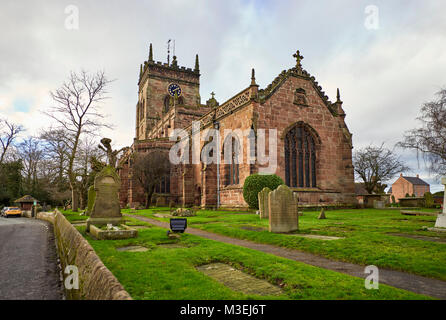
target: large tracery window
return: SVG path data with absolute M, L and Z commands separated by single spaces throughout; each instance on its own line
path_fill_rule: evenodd
M 285 137 L 285 171 L 286 185 L 293 187 L 316 187 L 316 147 L 314 138 L 307 126 L 302 123 L 299 123 L 288 132 Z

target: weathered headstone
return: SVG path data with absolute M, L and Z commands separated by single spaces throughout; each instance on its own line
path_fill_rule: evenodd
M 162 196 L 157 196 L 156 199 L 156 207 L 163 207 L 167 205 L 166 200 L 166 198 Z
M 87 231 L 89 231 L 91 224 L 101 226 L 109 224 L 116 225 L 120 224 L 122 221 L 122 215 L 120 211 L 120 206 L 118 194 L 120 186 L 120 179 L 114 168 L 110 166 L 105 166 L 96 176 L 94 182 L 94 188 L 96 195 L 92 210 L 90 214 L 90 217 L 87 221 Z
M 259 209 L 260 217 L 261 219 L 264 218 L 268 219 L 269 217 L 269 212 L 268 195 L 271 191 L 271 189 L 267 187 L 265 187 L 258 193 Z
M 442 177 L 441 182 L 444 186 L 445 184 L 445 191 L 443 205 L 443 210 L 441 214 L 438 214 L 437 219 L 435 224 L 435 228 L 446 228 L 446 177 Z
M 88 216 L 90 216 L 93 209 L 94 202 L 96 197 L 96 193 L 94 189 L 94 185 L 89 187 L 88 192 L 87 208 L 85 214 Z
M 385 207 L 385 202 L 380 200 L 373 200 L 373 207 L 376 209 L 384 209 Z
M 272 191 L 268 194 L 269 218 L 269 232 L 282 233 L 290 232 L 298 230 L 298 209 L 297 202 L 298 196 L 292 192 L 290 188 L 285 185 L 280 185 L 276 190 Z
M 322 208 L 318 217 L 318 219 L 326 219 L 325 212 L 324 208 Z

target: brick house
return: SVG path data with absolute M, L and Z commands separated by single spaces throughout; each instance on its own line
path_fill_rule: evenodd
M 395 197 L 395 202 L 399 202 L 398 198 L 404 198 L 408 193 L 411 197 L 414 193 L 416 197 L 423 197 L 425 193 L 430 191 L 430 185 L 418 177 L 420 176 L 416 174 L 416 177 L 412 177 L 404 176 L 400 173 L 400 177 L 394 182 L 388 192 Z
M 215 141 L 200 141 L 199 151 L 212 142 L 220 147 L 222 158 L 228 144 L 233 152 L 227 157 L 234 159 L 244 152 L 255 156 L 259 155 L 259 142 L 263 142 L 265 154 L 271 155 L 268 142 L 275 135 L 271 129 L 277 129 L 276 161 L 277 165 L 272 173 L 279 175 L 299 196 L 299 202 L 307 204 L 351 204 L 356 202 L 352 158 L 352 136 L 344 121 L 345 115 L 338 89 L 336 102 L 331 102 L 313 76 L 303 69 L 299 52 L 295 54 L 296 66 L 282 72 L 265 88 L 260 90 L 255 80 L 255 73 L 253 68 L 249 85 L 224 103 L 219 104 L 213 96 L 202 105 L 199 91 L 199 63 L 197 54 L 194 69 L 179 67 L 175 55 L 171 63 L 154 62 L 151 44 L 148 58 L 141 67 L 138 84 L 139 90 L 136 117 L 135 139 L 129 151 L 121 157 L 119 173 L 121 177 L 120 201 L 122 206 L 129 204 L 133 207 L 143 203 L 143 194 L 131 175 L 131 154 L 153 148 L 168 151 L 177 140 L 170 141 L 169 136 L 177 129 L 184 129 L 187 133 L 192 134 L 192 121 L 197 121 L 202 132 L 212 128 L 218 130 L 222 139 Z M 157 189 L 157 197 L 186 206 L 247 208 L 242 193 L 244 181 L 248 176 L 264 169 L 266 165 L 255 162 L 220 161 L 212 164 L 196 163 L 183 163 L 171 166 L 171 173 Z M 225 135 L 227 129 L 250 132 L 247 136 Z M 259 137 L 263 129 L 265 133 L 264 139 Z

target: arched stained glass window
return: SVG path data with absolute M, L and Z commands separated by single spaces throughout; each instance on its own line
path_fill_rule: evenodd
M 306 125 L 302 123 L 299 123 L 288 131 L 285 137 L 285 184 L 291 187 L 316 187 L 316 149 L 315 140 L 313 136 Z

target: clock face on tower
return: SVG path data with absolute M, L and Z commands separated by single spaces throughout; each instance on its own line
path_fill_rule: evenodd
M 172 83 L 168 85 L 168 92 L 173 98 L 177 93 L 177 97 L 181 96 L 181 89 L 179 85 L 175 83 Z

